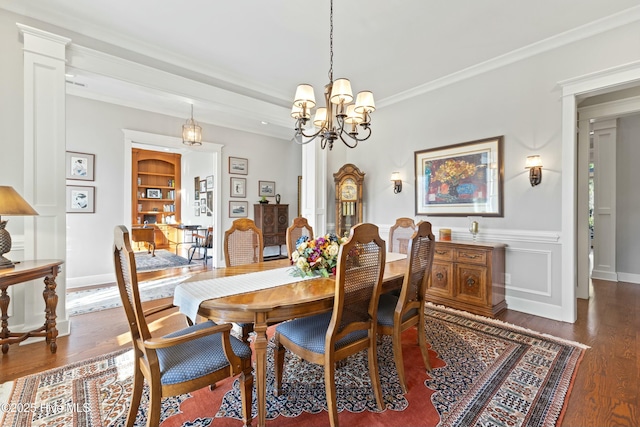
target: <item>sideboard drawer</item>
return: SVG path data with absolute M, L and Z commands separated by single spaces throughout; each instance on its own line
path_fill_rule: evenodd
M 434 259 L 438 260 L 447 261 L 452 261 L 453 259 L 454 249 L 450 248 L 439 248 L 437 246 L 434 252 Z
M 461 248 L 456 250 L 456 261 L 459 262 L 471 263 L 484 265 L 487 261 L 487 252 L 483 250 L 478 250 L 465 248 Z

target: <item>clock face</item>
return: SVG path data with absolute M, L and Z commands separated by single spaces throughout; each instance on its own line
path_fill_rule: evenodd
M 341 186 L 341 199 L 344 201 L 357 201 L 357 186 L 354 180 L 350 178 L 344 180 Z

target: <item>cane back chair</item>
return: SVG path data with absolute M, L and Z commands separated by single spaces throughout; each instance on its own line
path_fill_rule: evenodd
M 416 226 L 413 219 L 401 217 L 397 219 L 394 225 L 390 228 L 389 235 L 389 252 L 394 252 L 407 254 L 408 246 L 408 242 L 416 229 Z
M 288 255 L 291 259 L 291 255 L 296 248 L 296 243 L 298 239 L 302 236 L 306 236 L 313 240 L 313 229 L 308 223 L 307 219 L 303 217 L 296 217 L 293 221 L 291 226 L 287 228 L 286 233 L 286 240 Z

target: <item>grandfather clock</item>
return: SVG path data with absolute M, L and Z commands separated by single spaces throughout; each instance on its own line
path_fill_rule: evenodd
M 345 164 L 338 172 L 334 173 L 335 188 L 336 222 L 336 234 L 340 236 L 348 236 L 351 227 L 363 221 L 363 207 L 362 209 L 364 173 L 359 170 L 354 164 Z

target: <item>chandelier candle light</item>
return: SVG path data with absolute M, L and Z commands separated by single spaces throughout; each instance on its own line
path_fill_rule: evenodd
M 294 141 L 300 144 L 309 143 L 319 136 L 321 137 L 321 148 L 324 149 L 328 145 L 331 151 L 334 142 L 339 138 L 348 148 L 355 148 L 359 142 L 366 140 L 371 136 L 370 119 L 370 114 L 376 110 L 372 91 L 361 91 L 357 95 L 355 104 L 350 104 L 353 100 L 350 81 L 345 78 L 333 79 L 333 0 L 330 1 L 330 55 L 329 82 L 325 87 L 325 107 L 317 108 L 313 122 L 317 130 L 310 134 L 305 133 L 304 129 L 311 117 L 311 111 L 316 105 L 313 86 L 306 84 L 300 84 L 297 88 L 291 112 L 291 116 L 296 119 Z M 359 134 L 358 125 L 363 129 L 363 135 Z

